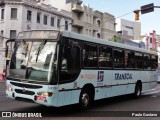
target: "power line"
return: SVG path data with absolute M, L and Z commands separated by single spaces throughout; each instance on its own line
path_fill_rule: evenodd
M 134 12 L 133 11 L 128 13 L 127 13 L 123 15 L 116 17 L 117 18 L 115 19 L 120 18 L 122 17 L 130 14 Z

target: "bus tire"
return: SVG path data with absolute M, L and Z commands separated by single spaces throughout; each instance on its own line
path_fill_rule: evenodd
M 92 102 L 92 100 L 91 91 L 89 89 L 85 88 L 83 89 L 82 90 L 80 94 L 79 101 L 79 105 L 78 106 L 80 110 L 85 110 L 89 108 Z
M 141 83 L 138 82 L 135 87 L 135 91 L 133 95 L 134 98 L 139 98 L 141 95 L 142 88 Z

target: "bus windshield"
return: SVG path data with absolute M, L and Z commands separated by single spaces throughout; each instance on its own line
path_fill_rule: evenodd
M 42 40 L 19 40 L 15 42 L 14 48 L 14 52 L 12 53 L 12 57 L 11 62 L 10 69 L 8 77 L 24 80 L 30 80 L 38 82 L 51 82 L 56 81 L 57 65 L 57 51 L 58 47 L 57 42 L 51 42 L 50 40 L 44 39 Z

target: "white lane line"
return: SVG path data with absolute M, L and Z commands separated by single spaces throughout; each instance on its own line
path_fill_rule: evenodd
M 152 94 L 160 93 L 160 91 L 155 91 L 151 92 L 143 93 L 143 95 L 147 95 Z
M 150 90 L 146 90 L 142 92 L 148 92 L 155 91 L 157 89 L 152 89 Z

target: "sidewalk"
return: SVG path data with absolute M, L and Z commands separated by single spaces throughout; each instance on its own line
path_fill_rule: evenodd
M 5 82 L 5 80 L 3 78 L 2 74 L 0 72 L 0 82 Z
M 0 79 L 0 83 L 6 82 L 6 80 L 4 80 Z

